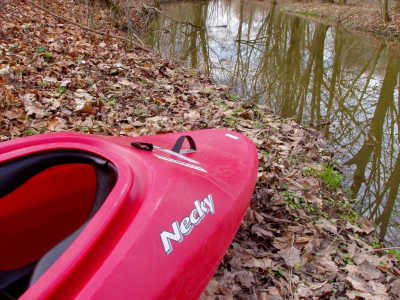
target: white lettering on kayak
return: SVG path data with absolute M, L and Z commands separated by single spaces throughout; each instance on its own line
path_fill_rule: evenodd
M 166 157 L 160 155 L 154 154 L 157 157 L 164 160 L 187 167 L 200 171 L 208 173 L 207 172 L 207 171 L 201 167 L 190 164 L 180 161 Z
M 189 216 L 183 218 L 179 226 L 178 220 L 172 223 L 172 227 L 173 233 L 166 231 L 164 231 L 160 234 L 163 246 L 166 253 L 169 254 L 173 249 L 171 244 L 171 240 L 179 243 L 183 241 L 183 235 L 189 235 L 194 227 L 194 226 L 198 225 L 205 216 L 205 215 L 209 213 L 214 214 L 215 212 L 212 195 L 210 194 L 200 203 L 198 199 L 194 201 L 195 208 L 190 212 Z

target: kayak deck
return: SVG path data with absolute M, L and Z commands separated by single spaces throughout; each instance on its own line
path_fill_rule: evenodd
M 236 231 L 246 210 L 254 188 L 258 164 L 257 153 L 253 144 L 241 134 L 220 130 L 190 131 L 193 142 L 181 133 L 156 136 L 129 138 L 101 137 L 70 133 L 48 134 L 9 143 L 0 144 L 0 174 L 14 174 L 6 168 L 24 160 L 23 167 L 35 157 L 42 169 L 18 185 L 12 179 L 6 187 L 0 187 L 0 228 L 8 228 L 0 231 L 0 238 L 7 240 L 7 247 L 0 249 L 0 288 L 7 292 L 7 288 L 1 286 L 2 274 L 33 265 L 33 269 L 23 276 L 25 284 L 28 276 L 30 287 L 20 299 L 132 299 L 132 295 L 137 299 L 197 299 L 220 262 Z M 41 159 L 43 154 L 53 153 L 60 164 Z M 59 158 L 71 153 L 69 160 Z M 14 184 L 12 191 L 1 193 Z M 140 143 L 136 149 L 131 143 Z

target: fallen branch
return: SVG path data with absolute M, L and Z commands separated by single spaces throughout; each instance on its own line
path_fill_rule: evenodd
M 271 216 L 264 213 L 262 213 L 262 216 L 266 219 L 272 222 L 277 223 L 287 223 L 289 224 L 294 223 L 292 221 L 284 219 L 279 219 Z
M 101 35 L 122 40 L 129 43 L 130 42 L 128 39 L 118 36 L 113 35 L 98 31 L 82 25 L 73 21 L 69 20 L 50 11 L 42 7 L 31 1 L 27 0 L 25 1 L 29 3 L 37 8 L 46 12 L 57 18 L 58 18 L 66 22 L 70 23 L 88 31 Z M 149 49 L 134 42 L 131 43 L 137 48 L 139 48 L 148 52 L 153 52 L 153 51 Z M 142 44 L 144 43 L 141 40 Z
M 374 249 L 367 252 L 368 253 L 381 251 L 386 250 L 399 250 L 400 248 L 400 247 L 387 247 L 389 248 L 384 248 Z

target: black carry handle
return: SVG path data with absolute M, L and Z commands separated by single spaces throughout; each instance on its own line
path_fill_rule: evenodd
M 187 135 L 186 136 L 182 136 L 178 138 L 178 139 L 173 147 L 172 151 L 177 152 L 175 153 L 180 153 L 181 148 L 186 137 L 187 141 L 188 140 L 190 147 L 191 150 L 196 151 L 197 151 L 195 143 L 192 137 Z
M 148 151 L 152 151 L 153 149 L 153 144 L 140 142 L 132 142 L 131 145 L 136 148 L 142 150 Z

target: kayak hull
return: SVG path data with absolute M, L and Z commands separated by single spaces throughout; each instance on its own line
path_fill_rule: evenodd
M 221 261 L 241 222 L 253 192 L 257 175 L 258 157 L 254 144 L 241 134 L 224 130 L 204 130 L 192 132 L 129 138 L 96 136 L 74 133 L 55 133 L 20 139 L 0 144 L 0 163 L 36 153 L 61 150 L 82 151 L 105 159 L 114 165 L 118 172 L 118 179 L 104 203 L 72 243 L 41 277 L 22 295 L 21 299 L 198 299 Z M 190 135 L 195 142 L 197 149 L 176 155 L 164 150 L 173 148 L 178 137 Z M 132 147 L 132 141 L 159 146 L 150 151 Z M 79 208 L 81 216 L 86 216 L 90 207 Z M 77 176 L 77 181 L 81 182 L 87 175 Z M 185 140 L 183 148 L 190 146 Z M 88 197 L 94 191 L 87 191 Z

